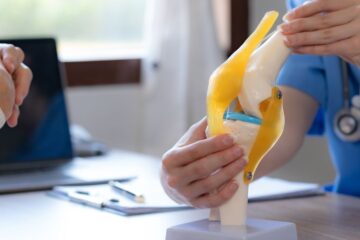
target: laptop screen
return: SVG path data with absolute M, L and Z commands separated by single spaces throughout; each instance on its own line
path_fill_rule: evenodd
M 0 131 L 0 170 L 3 166 L 15 163 L 17 165 L 25 164 L 29 167 L 33 162 L 41 163 L 58 160 L 67 160 L 72 158 L 73 154 L 70 136 L 62 78 L 60 72 L 55 40 L 51 39 L 29 39 L 25 40 L 0 40 L 3 43 L 10 43 L 22 48 L 26 55 L 25 63 L 33 70 L 33 79 L 29 94 L 20 108 L 20 115 L 17 127 L 11 128 L 4 126 Z

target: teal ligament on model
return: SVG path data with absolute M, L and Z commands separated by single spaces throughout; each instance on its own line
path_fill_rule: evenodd
M 236 120 L 251 123 L 255 124 L 260 125 L 262 124 L 262 120 L 256 117 L 247 115 L 243 113 L 233 112 L 226 112 L 224 115 L 224 119 L 229 120 Z

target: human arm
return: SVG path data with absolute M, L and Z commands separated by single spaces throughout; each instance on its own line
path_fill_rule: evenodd
M 345 60 L 360 67 L 360 0 L 313 0 L 289 12 L 285 17 L 288 22 L 283 24 L 280 28 L 286 37 L 285 42 L 287 46 L 293 48 L 296 53 L 306 54 L 329 55 L 337 55 L 341 57 Z

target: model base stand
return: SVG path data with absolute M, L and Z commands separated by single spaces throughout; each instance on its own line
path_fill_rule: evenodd
M 281 239 L 288 240 L 297 240 L 296 226 L 292 223 L 257 219 L 248 219 L 246 225 L 247 226 L 222 226 L 220 222 L 216 221 L 202 220 L 184 224 L 172 227 L 167 230 L 166 240 L 220 240 L 277 240 Z

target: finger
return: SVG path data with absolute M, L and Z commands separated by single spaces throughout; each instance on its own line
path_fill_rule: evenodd
M 212 155 L 200 160 L 194 164 L 192 164 L 183 168 L 173 167 L 174 163 L 167 163 L 164 159 L 163 163 L 163 167 L 164 171 L 168 173 L 169 177 L 168 176 L 167 182 L 170 187 L 178 189 L 183 188 L 190 183 L 204 178 L 209 176 L 216 171 L 231 163 L 232 162 L 241 158 L 244 156 L 243 150 L 239 146 L 235 146 L 223 152 Z
M 349 38 L 353 36 L 357 33 L 358 29 L 357 22 L 353 22 L 348 24 L 320 30 L 309 32 L 295 33 L 297 34 L 289 35 L 285 36 L 284 40 L 286 45 L 291 48 L 295 48 L 300 46 L 319 45 L 327 44 L 340 41 Z
M 293 52 L 299 54 L 306 54 L 323 55 L 328 55 L 332 54 L 330 53 L 331 51 L 329 45 L 318 45 L 314 46 L 307 46 L 294 49 Z
M 205 195 L 194 200 L 190 202 L 191 205 L 197 208 L 213 208 L 221 206 L 223 204 L 229 200 L 235 193 L 239 186 L 238 185 L 235 181 L 231 181 L 223 187 L 219 192 Z
M 20 65 L 23 61 L 25 56 L 22 50 L 19 48 L 9 44 L 10 45 L 6 45 L 2 50 L 2 59 L 7 70 L 11 74 L 15 73 L 14 72 Z
M 189 164 L 199 159 L 217 152 L 222 151 L 233 146 L 234 142 L 233 138 L 229 135 L 221 135 L 201 140 L 186 146 L 178 148 L 172 151 L 170 158 L 173 158 L 172 163 L 173 161 L 173 166 L 184 166 Z
M 20 114 L 19 108 L 16 104 L 13 109 L 12 115 L 11 115 L 7 121 L 8 126 L 12 128 L 17 126 L 18 122 L 18 118 Z
M 243 157 L 244 155 L 244 151 L 238 145 L 234 145 L 234 146 L 226 150 L 209 155 L 185 167 L 179 174 L 179 178 L 181 178 L 183 183 L 187 184 L 197 180 L 205 178 L 232 162 Z
M 25 65 L 21 63 L 21 67 L 20 67 L 16 70 L 14 78 L 15 78 L 15 89 L 16 93 L 15 104 L 21 106 L 24 100 L 24 99 L 28 94 L 30 87 L 32 79 L 32 73 L 30 69 Z
M 312 1 L 309 1 L 305 4 L 301 6 L 294 9 L 285 15 L 284 18 L 289 21 L 298 18 L 303 18 L 307 17 L 312 16 L 319 13 L 336 11 L 345 8 L 347 8 L 354 5 L 354 1 L 352 0 L 340 0 L 342 1 L 336 0 L 316 0 Z
M 356 49 L 360 49 L 360 36 L 359 36 L 341 41 L 335 43 L 322 45 L 308 46 L 298 48 L 294 49 L 295 54 L 296 53 L 305 54 L 326 55 L 337 55 L 348 58 L 352 55 L 349 53 L 349 49 L 351 50 Z
M 302 18 L 296 19 L 292 21 L 286 22 L 279 26 L 282 33 L 287 35 L 300 32 L 306 32 L 318 30 L 346 24 L 350 22 L 359 15 L 359 8 L 350 7 L 339 11 L 329 13 L 319 14 L 306 18 Z
M 182 146 L 187 145 L 206 138 L 206 134 L 205 132 L 207 125 L 207 119 L 205 116 L 203 119 L 196 123 L 192 125 L 189 129 L 184 135 L 176 144 L 175 146 Z
M 183 191 L 179 191 L 188 199 L 193 199 L 205 194 L 213 192 L 221 187 L 234 178 L 242 171 L 246 164 L 246 161 L 243 159 L 239 159 L 229 164 L 222 169 L 216 173 L 204 179 L 195 182 L 189 186 Z

